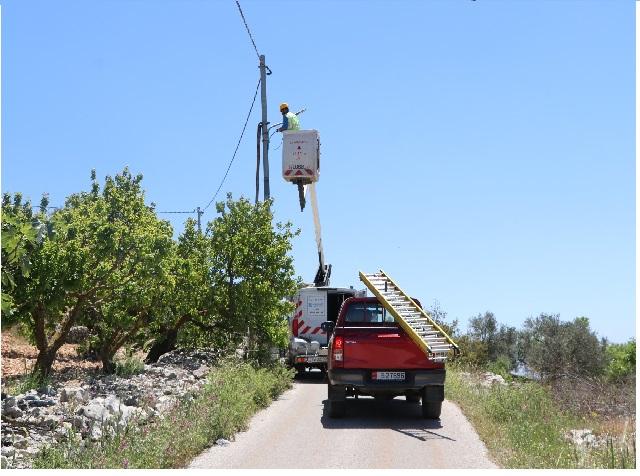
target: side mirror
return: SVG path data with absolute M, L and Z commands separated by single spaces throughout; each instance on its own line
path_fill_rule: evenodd
M 335 322 L 331 321 L 326 321 L 321 324 L 321 329 L 329 335 L 333 333 L 335 326 Z

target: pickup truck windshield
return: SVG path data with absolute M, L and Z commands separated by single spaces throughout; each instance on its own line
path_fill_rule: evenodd
M 372 326 L 390 324 L 394 323 L 394 317 L 382 306 L 378 303 L 371 303 L 360 302 L 350 304 L 347 310 L 344 320 L 344 325 L 359 325 Z

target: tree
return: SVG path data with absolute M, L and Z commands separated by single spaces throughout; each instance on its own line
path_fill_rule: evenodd
M 164 319 L 169 312 L 167 299 L 174 290 L 171 270 L 174 248 L 172 229 L 168 222 L 158 219 L 153 207 L 147 206 L 144 201 L 144 192 L 141 186 L 142 174 L 134 177 L 126 170 L 121 174 L 107 178 L 100 198 L 103 204 L 102 214 L 95 217 L 97 221 L 104 223 L 117 238 L 116 255 L 109 258 L 116 260 L 125 259 L 123 266 L 116 266 L 111 276 L 112 286 L 109 300 L 99 299 L 91 303 L 96 341 L 95 347 L 102 362 L 104 372 L 111 373 L 115 370 L 114 356 L 119 349 L 126 344 L 134 342 L 144 336 L 144 329 L 150 326 L 153 321 Z M 128 257 L 123 257 L 127 251 Z
M 15 307 L 15 303 L 12 293 L 16 286 L 16 277 L 28 278 L 31 267 L 31 258 L 46 231 L 46 208 L 48 204 L 47 196 L 43 195 L 40 208 L 40 213 L 34 215 L 30 201 L 22 203 L 22 195 L 18 193 L 12 198 L 10 194 L 4 193 L 2 201 L 2 233 L 1 242 L 2 254 L 1 258 L 2 268 L 1 274 L 2 290 L 2 303 L 1 308 L 3 316 L 2 322 L 3 326 L 14 324 L 13 318 Z
M 493 361 L 497 360 L 500 357 L 504 357 L 508 359 L 512 366 L 517 362 L 518 358 L 517 346 L 518 340 L 518 333 L 515 327 L 508 326 L 500 324 L 498 331 L 495 333 L 488 351 L 489 359 Z
M 609 344 L 606 348 L 606 357 L 607 361 L 606 370 L 606 374 L 609 379 L 616 382 L 623 380 L 628 377 L 635 375 L 636 367 L 636 343 L 635 339 L 630 339 L 627 343 L 621 344 Z
M 521 334 L 521 341 L 525 362 L 545 378 L 555 378 L 572 375 L 595 375 L 601 373 L 604 367 L 603 348 L 596 335 L 590 330 L 588 318 L 580 317 L 571 322 L 562 322 L 558 315 L 541 314 L 535 318 L 529 318 L 525 321 L 524 330 Z
M 479 314 L 475 317 L 471 318 L 469 322 L 469 335 L 473 338 L 482 342 L 490 346 L 496 334 L 498 323 L 493 313 L 487 311 L 483 315 Z
M 64 207 L 54 212 L 50 218 L 54 232 L 45 238 L 33 257 L 30 276 L 21 276 L 16 299 L 16 311 L 27 326 L 39 352 L 33 372 L 44 377 L 49 374 L 57 352 L 65 342 L 70 328 L 84 319 L 95 315 L 95 309 L 101 309 L 104 317 L 104 306 L 122 302 L 122 298 L 137 299 L 134 292 L 159 273 L 165 249 L 171 240 L 171 231 L 168 224 L 149 227 L 148 212 L 142 212 L 141 175 L 133 177 L 126 167 L 121 174 L 106 178 L 102 192 L 93 170 L 91 191 L 74 194 L 67 198 Z M 97 326 L 106 325 L 109 329 L 109 323 L 93 323 Z M 127 290 L 135 296 L 126 295 Z M 119 313 L 120 320 L 126 318 Z M 141 212 L 144 219 L 139 221 Z
M 432 317 L 432 319 L 452 338 L 459 333 L 458 324 L 458 320 L 454 319 L 450 322 L 448 322 L 447 317 L 447 312 L 443 310 L 440 306 L 439 301 L 435 300 L 432 305 L 428 310 L 428 314 Z
M 210 250 L 210 242 L 204 235 L 196 230 L 196 222 L 190 218 L 186 221 L 184 232 L 179 236 L 174 259 L 171 264 L 171 273 L 173 277 L 173 287 L 165 293 L 168 320 L 156 320 L 150 330 L 156 335 L 145 360 L 147 363 L 156 362 L 161 355 L 172 350 L 176 347 L 179 332 L 186 326 L 192 327 L 194 331 L 191 335 L 190 342 L 197 345 L 201 341 L 206 341 L 208 336 L 214 329 L 207 321 L 211 320 L 212 281 L 209 268 Z
M 290 223 L 274 225 L 270 201 L 252 204 L 244 198 L 234 201 L 229 193 L 226 202 L 217 202 L 216 207 L 219 216 L 209 223 L 207 230 L 210 242 L 210 252 L 208 265 L 212 287 L 210 320 L 207 324 L 213 329 L 212 336 L 222 340 L 226 345 L 237 346 L 246 336 L 249 348 L 258 360 L 264 360 L 269 353 L 269 349 L 286 345 L 287 331 L 285 316 L 292 310 L 292 306 L 285 298 L 294 294 L 297 288 L 297 282 L 294 278 L 293 260 L 289 254 L 292 238 L 298 234 Z

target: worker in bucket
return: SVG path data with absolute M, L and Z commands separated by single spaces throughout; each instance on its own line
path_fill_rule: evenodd
M 299 119 L 295 113 L 289 111 L 288 103 L 282 103 L 280 106 L 280 110 L 283 116 L 282 127 L 278 128 L 277 131 L 280 132 L 287 130 L 292 131 L 300 129 Z

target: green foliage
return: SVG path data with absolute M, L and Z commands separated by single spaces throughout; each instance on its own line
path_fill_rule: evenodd
M 2 322 L 3 326 L 12 325 L 16 322 L 12 319 L 16 306 L 13 295 L 16 285 L 16 280 L 20 278 L 28 278 L 31 270 L 31 258 L 46 231 L 46 215 L 47 197 L 43 196 L 40 213 L 34 214 L 30 202 L 23 203 L 21 194 L 15 194 L 12 199 L 11 195 L 4 193 L 2 201 L 2 227 L 1 246 L 2 250 L 1 263 L 2 302 L 1 307 L 3 318 Z
M 512 367 L 512 363 L 510 358 L 506 356 L 502 355 L 498 356 L 496 360 L 490 362 L 487 366 L 488 371 L 500 375 L 507 380 L 512 379 L 509 372 Z
M 140 185 L 142 175 L 134 176 L 125 168 L 122 173 L 106 178 L 104 188 L 100 188 L 92 172 L 92 191 L 75 194 L 67 198 L 65 205 L 50 217 L 50 228 L 56 232 L 45 235 L 31 258 L 31 270 L 28 276 L 22 275 L 17 282 L 15 300 L 20 318 L 26 325 L 40 352 L 34 369 L 47 375 L 57 351 L 64 342 L 70 327 L 82 321 L 95 331 L 104 363 L 144 322 L 139 322 L 154 317 L 141 311 L 150 308 L 160 289 L 158 282 L 164 279 L 164 259 L 170 252 L 172 244 L 172 232 L 168 223 L 158 220 L 153 209 L 144 205 L 144 194 Z
M 219 216 L 208 225 L 210 253 L 206 265 L 210 272 L 211 303 L 210 322 L 212 338 L 236 346 L 248 335 L 248 347 L 252 356 L 263 362 L 267 362 L 271 347 L 282 347 L 286 346 L 287 332 L 286 322 L 283 318 L 291 309 L 291 304 L 284 298 L 295 293 L 297 282 L 294 278 L 293 261 L 290 254 L 292 238 L 298 234 L 290 223 L 274 225 L 270 202 L 254 204 L 243 198 L 234 201 L 229 193 L 226 202 L 216 203 Z M 194 343 L 192 333 L 183 337 L 185 341 Z
M 464 365 L 474 368 L 480 368 L 485 366 L 489 360 L 489 352 L 487 343 L 475 339 L 468 335 L 464 335 L 457 338 L 456 341 L 460 349 L 460 353 L 459 362 Z
M 144 362 L 136 356 L 132 355 L 128 355 L 121 361 L 117 361 L 115 364 L 115 373 L 120 376 L 125 377 L 141 373 L 144 369 Z
M 606 347 L 606 358 L 607 362 L 605 370 L 606 376 L 613 381 L 619 381 L 627 377 L 635 375 L 636 367 L 636 344 L 635 339 L 631 339 L 627 343 L 621 344 L 611 344 Z
M 91 189 L 97 205 L 96 213 L 90 217 L 96 227 L 97 238 L 112 244 L 103 249 L 103 266 L 107 266 L 111 273 L 104 283 L 109 289 L 108 293 L 109 299 L 99 296 L 88 303 L 87 314 L 92 317 L 88 322 L 96 338 L 96 347 L 105 371 L 114 371 L 113 356 L 122 346 L 141 337 L 146 327 L 155 320 L 164 318 L 167 313 L 167 298 L 173 290 L 173 277 L 170 271 L 174 250 L 171 227 L 168 222 L 158 219 L 154 210 L 145 204 L 144 193 L 141 186 L 142 176 L 132 176 L 126 168 L 121 174 L 106 178 L 102 191 L 96 182 Z
M 230 438 L 237 432 L 246 428 L 250 417 L 259 409 L 269 404 L 271 400 L 291 386 L 293 372 L 278 366 L 265 369 L 257 369 L 246 363 L 229 360 L 211 372 L 205 385 L 194 401 L 181 403 L 164 418 L 142 425 L 134 423 L 109 438 L 97 443 L 92 443 L 85 447 L 78 441 L 71 441 L 65 445 L 48 449 L 40 454 L 34 464 L 34 468 L 180 468 L 186 465 L 197 455 L 219 438 Z
M 23 394 L 31 390 L 49 386 L 52 380 L 48 377 L 44 377 L 39 373 L 32 373 L 19 376 L 16 379 L 6 383 L 7 386 L 5 391 L 11 395 L 16 395 Z
M 590 328 L 588 318 L 580 317 L 571 322 L 561 322 L 558 315 L 542 314 L 535 318 L 530 318 L 525 321 L 525 328 L 521 335 L 522 341 L 522 348 L 528 364 L 546 378 L 553 378 L 565 375 L 596 375 L 602 373 L 604 366 L 604 352 L 599 340 Z

